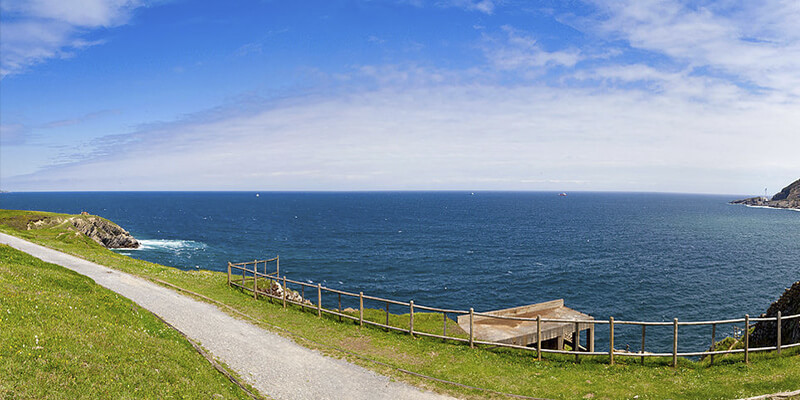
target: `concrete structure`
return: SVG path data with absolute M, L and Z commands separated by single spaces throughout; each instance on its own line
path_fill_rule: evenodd
M 495 318 L 488 316 L 481 315 L 473 317 L 473 326 L 475 339 L 526 346 L 537 343 L 537 320 L 529 321 Z M 543 319 L 576 320 L 594 320 L 592 316 L 577 311 L 564 306 L 564 299 L 559 299 L 547 302 L 482 313 L 505 317 L 528 318 L 536 319 L 539 315 Z M 565 339 L 571 343 L 577 324 L 568 322 L 542 322 L 542 348 L 550 348 L 563 349 Z M 583 323 L 578 323 L 578 329 L 579 335 L 576 342 L 580 343 L 580 332 L 588 329 L 587 344 L 583 348 L 594 352 L 594 323 Z M 470 329 L 469 315 L 458 316 L 458 325 L 468 333 Z

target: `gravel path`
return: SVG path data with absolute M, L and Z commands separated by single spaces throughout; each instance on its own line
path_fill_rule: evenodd
M 279 399 L 443 399 L 450 398 L 430 392 L 425 392 L 406 384 L 391 381 L 385 377 L 344 361 L 326 357 L 315 351 L 307 349 L 287 339 L 246 322 L 232 317 L 210 304 L 195 300 L 140 278 L 10 236 L 0 233 L 0 243 L 6 244 L 48 262 L 65 267 L 93 279 L 96 283 L 130 299 L 142 307 L 159 316 L 205 347 L 208 351 L 235 371 L 244 379 L 264 394 Z

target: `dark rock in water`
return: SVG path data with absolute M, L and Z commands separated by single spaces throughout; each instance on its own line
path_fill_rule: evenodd
M 781 297 L 769 307 L 767 311 L 762 317 L 776 317 L 779 310 L 783 317 L 793 315 L 800 314 L 800 280 L 785 291 Z M 761 321 L 756 324 L 750 340 L 752 347 L 758 347 L 775 346 L 777 342 L 777 326 L 775 321 Z M 788 321 L 782 321 L 781 327 L 782 344 L 800 343 L 800 318 L 796 318 Z
M 783 208 L 800 209 L 800 178 L 788 186 L 784 188 L 770 199 L 763 197 L 755 197 L 739 200 L 731 201 L 731 204 L 741 204 L 753 206 L 762 206 L 778 208 Z
M 69 221 L 76 229 L 90 238 L 107 248 L 138 248 L 140 243 L 128 232 L 116 224 L 112 222 L 99 217 L 90 216 L 88 217 L 71 218 Z

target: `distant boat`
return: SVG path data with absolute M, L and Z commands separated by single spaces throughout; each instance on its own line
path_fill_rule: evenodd
M 562 192 L 563 193 L 559 193 L 558 195 L 564 197 L 568 196 L 567 195 L 566 193 Z
M 256 197 L 260 197 L 260 193 L 259 195 L 257 192 Z

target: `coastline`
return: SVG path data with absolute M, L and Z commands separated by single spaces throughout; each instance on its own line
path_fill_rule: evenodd
M 800 208 L 782 207 L 769 206 L 755 205 L 744 204 L 745 207 L 752 208 L 766 209 L 783 210 L 791 211 L 800 212 Z M 738 205 L 740 204 L 732 203 L 730 204 L 734 205 Z

